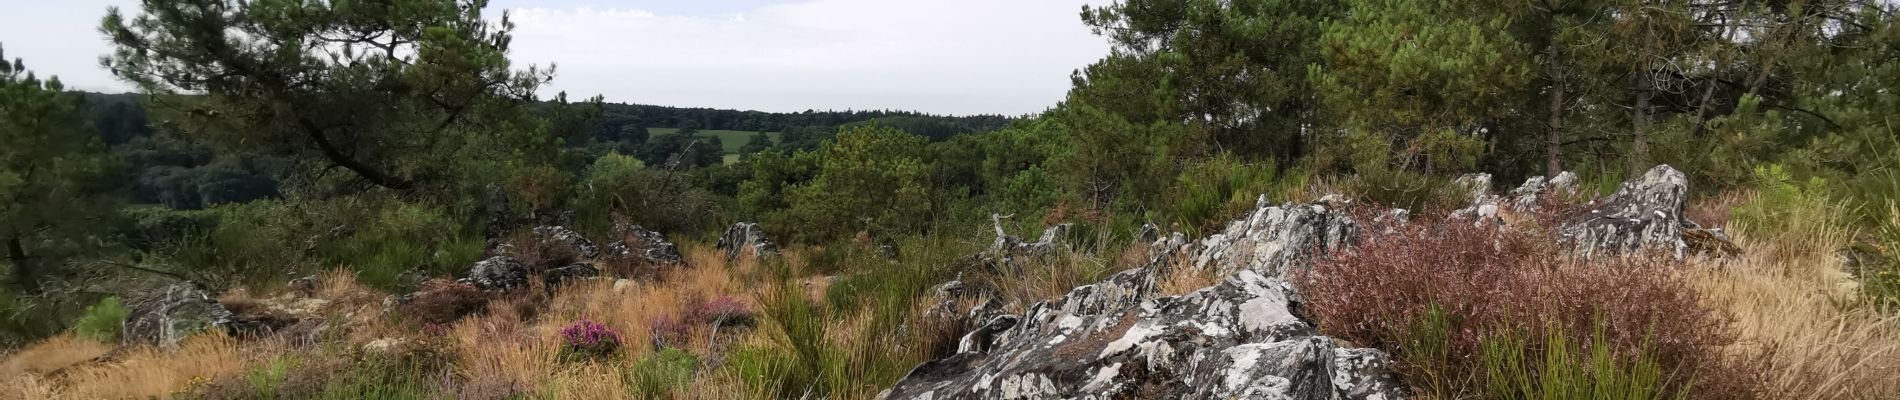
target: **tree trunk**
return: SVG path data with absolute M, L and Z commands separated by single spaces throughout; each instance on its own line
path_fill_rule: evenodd
M 1632 119 L 1634 139 L 1630 161 L 1630 173 L 1632 177 L 1641 173 L 1647 166 L 1649 111 L 1651 99 L 1654 94 L 1654 86 L 1650 76 L 1651 72 L 1645 69 L 1639 79 L 1639 88 L 1636 96 Z
M 38 272 L 25 252 L 20 237 L 16 235 L 7 239 L 6 245 L 8 252 L 8 258 L 12 265 L 13 283 L 19 293 L 26 294 L 37 294 L 40 288 Z
M 1550 42 L 1546 48 L 1546 64 L 1552 84 L 1549 108 L 1550 113 L 1546 138 L 1546 155 L 1547 159 L 1546 176 L 1553 178 L 1562 172 L 1561 152 L 1562 140 L 1562 129 L 1564 121 L 1564 106 L 1566 86 L 1559 60 L 1558 44 L 1553 34 Z

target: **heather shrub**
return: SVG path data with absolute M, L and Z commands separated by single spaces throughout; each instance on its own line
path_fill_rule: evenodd
M 562 342 L 557 358 L 566 361 L 579 361 L 599 359 L 611 357 L 620 348 L 621 342 L 618 333 L 603 324 L 581 319 L 559 331 Z
M 1626 363 L 1652 359 L 1664 373 L 1658 386 L 1664 394 L 1693 388 L 1699 398 L 1753 398 L 1761 389 L 1751 366 L 1726 356 L 1721 347 L 1733 343 L 1735 334 L 1726 317 L 1703 306 L 1690 283 L 1672 272 L 1673 263 L 1640 257 L 1584 263 L 1566 259 L 1549 238 L 1534 233 L 1460 224 L 1419 224 L 1391 233 L 1366 237 L 1359 246 L 1321 258 L 1313 268 L 1296 276 L 1309 302 L 1304 309 L 1327 335 L 1393 352 L 1412 385 L 1424 393 L 1451 399 L 1475 395 L 1494 383 L 1482 364 L 1486 341 L 1522 340 L 1525 360 L 1562 356 L 1585 360 L 1591 352 L 1607 351 Z M 1612 382 L 1612 377 L 1584 374 L 1587 382 Z M 1564 341 L 1564 348 L 1550 339 L 1561 336 Z M 1533 368 L 1534 379 L 1548 378 Z
M 688 340 L 691 333 L 691 326 L 677 318 L 662 316 L 651 319 L 648 323 L 649 336 L 652 340 L 655 348 L 660 349 L 683 345 Z
M 710 324 L 716 327 L 725 326 L 740 326 L 752 324 L 756 316 L 749 306 L 732 296 L 727 295 L 700 302 L 690 308 L 690 317 L 694 323 Z
M 485 311 L 490 298 L 488 294 L 470 284 L 443 279 L 432 279 L 421 284 L 417 292 L 398 308 L 409 321 L 420 323 L 425 326 L 449 324 L 465 316 Z
M 116 295 L 102 299 L 97 303 L 86 308 L 83 315 L 74 323 L 73 329 L 75 334 L 82 338 L 103 342 L 115 342 L 118 338 L 124 320 L 129 312 Z

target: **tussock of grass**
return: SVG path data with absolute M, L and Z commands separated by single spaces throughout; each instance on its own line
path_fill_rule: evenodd
M 30 345 L 6 357 L 4 361 L 0 361 L 0 377 L 12 377 L 24 374 L 37 374 L 49 372 L 74 365 L 103 355 L 112 349 L 112 345 L 93 340 L 79 338 L 71 334 L 52 337 Z
M 200 334 L 187 339 L 177 349 L 168 351 L 150 347 L 139 347 L 126 350 L 116 360 L 70 368 L 59 379 L 62 383 L 57 398 L 91 399 L 140 398 L 160 398 L 183 393 L 213 380 L 236 375 L 242 372 L 246 362 L 233 338 L 217 334 Z
M 1773 399 L 1900 399 L 1900 341 L 1900 317 L 1863 306 L 1840 270 L 1839 260 L 1818 249 L 1838 248 L 1827 243 L 1846 236 L 1818 235 L 1806 240 L 1806 244 L 1764 242 L 1744 236 L 1737 239 L 1749 257 L 1719 265 L 1712 261 L 1697 261 L 1699 271 L 1690 279 L 1703 295 L 1705 302 L 1732 315 L 1741 338 L 1729 351 L 1742 354 L 1767 353 L 1767 386 L 1778 390 Z

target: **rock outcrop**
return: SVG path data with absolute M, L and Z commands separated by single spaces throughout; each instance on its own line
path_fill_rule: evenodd
M 1343 349 L 1292 314 L 1295 298 L 1287 282 L 1247 269 L 1205 289 L 1179 296 L 1150 298 L 1155 286 L 1153 268 L 1137 268 L 1116 274 L 1103 282 L 1076 288 L 1063 297 L 1031 306 L 1023 316 L 997 315 L 962 339 L 958 354 L 921 364 L 880 397 L 886 399 L 961 399 L 1260 398 L 1314 400 L 1345 399 L 1395 399 L 1403 396 L 1402 389 L 1384 368 L 1384 355 L 1373 349 Z
M 527 266 L 514 258 L 507 256 L 495 256 L 478 262 L 472 266 L 468 274 L 462 281 L 483 290 L 494 291 L 506 291 L 528 285 L 530 272 Z
M 1553 196 L 1572 197 L 1577 195 L 1577 176 L 1569 171 L 1564 171 L 1553 177 L 1547 179 L 1543 176 L 1537 176 L 1527 179 L 1525 183 L 1507 193 L 1505 203 L 1510 205 L 1514 210 L 1524 211 L 1536 209 L 1542 201 Z
M 1193 253 L 1191 259 L 1195 268 L 1212 269 L 1219 276 L 1228 276 L 1242 270 L 1251 270 L 1270 277 L 1283 277 L 1290 269 L 1300 266 L 1314 254 L 1328 251 L 1349 243 L 1359 230 L 1358 222 L 1321 204 L 1298 204 L 1270 205 L 1263 195 L 1256 200 L 1256 209 L 1244 217 L 1228 223 L 1223 231 L 1190 244 L 1192 248 L 1182 249 Z M 1168 247 L 1158 242 L 1156 247 Z
M 578 232 L 563 226 L 550 225 L 537 227 L 532 230 L 534 240 L 539 241 L 542 246 L 558 246 L 569 252 L 578 259 L 591 259 L 599 257 L 601 253 L 598 247 Z
M 663 234 L 645 228 L 638 225 L 624 224 L 615 227 L 614 231 L 622 238 L 607 246 L 606 255 L 614 257 L 638 257 L 649 262 L 668 264 L 679 264 L 683 259 L 675 244 L 667 240 Z
M 1683 239 L 1684 230 L 1694 228 L 1693 224 L 1686 224 L 1682 216 L 1688 185 L 1686 176 L 1668 165 L 1660 165 L 1647 171 L 1640 179 L 1623 183 L 1617 191 L 1586 212 L 1564 221 L 1558 231 L 1561 239 L 1573 248 L 1576 254 L 1584 258 L 1608 255 L 1624 254 L 1648 248 L 1662 251 L 1680 258 L 1686 255 L 1687 245 Z
M 923 363 L 881 396 L 887 399 L 1048 399 L 1171 398 L 1402 399 L 1404 389 L 1386 369 L 1385 355 L 1374 349 L 1343 348 L 1292 314 L 1298 300 L 1283 274 L 1306 265 L 1313 254 L 1350 243 L 1359 225 L 1323 204 L 1270 205 L 1261 197 L 1254 212 L 1229 223 L 1222 232 L 1195 242 L 1178 233 L 1155 239 L 1148 266 L 1122 271 L 1099 283 L 1075 288 L 1064 296 L 1030 306 L 1023 315 L 1006 315 L 998 304 L 977 305 L 964 318 L 970 330 L 960 341 L 956 355 Z M 1156 297 L 1156 273 L 1171 268 L 1207 268 L 1228 278 L 1212 286 L 1180 296 Z M 956 281 L 938 288 L 940 298 L 953 299 L 972 289 Z M 1003 250 L 1024 248 L 1000 234 Z
M 768 256 L 776 253 L 776 246 L 766 238 L 764 231 L 756 223 L 740 222 L 729 227 L 716 243 L 716 248 L 725 253 L 727 260 L 733 260 L 738 259 L 748 251 L 755 257 Z
M 1024 257 L 1032 257 L 1046 255 L 1068 243 L 1068 234 L 1072 227 L 1072 224 L 1059 224 L 1047 227 L 1034 242 L 1025 241 L 1018 237 L 1008 234 L 1001 224 L 1001 220 L 1007 216 L 992 214 L 995 237 L 994 241 L 985 253 L 986 256 L 1001 264 L 1008 264 L 1012 261 Z
M 128 314 L 122 324 L 121 341 L 122 345 L 152 345 L 168 348 L 177 346 L 186 336 L 229 323 L 232 314 L 200 290 L 186 284 L 172 284 L 143 292 L 134 296 L 127 302 Z

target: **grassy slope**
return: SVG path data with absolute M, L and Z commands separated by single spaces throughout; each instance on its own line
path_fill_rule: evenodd
M 720 130 L 700 130 L 700 135 L 720 138 L 724 153 L 737 154 L 740 148 L 747 144 L 756 132 L 748 131 Z M 675 134 L 678 129 L 674 128 L 647 128 L 650 135 L 654 137 Z M 775 141 L 779 139 L 780 134 L 776 132 L 770 132 L 766 134 Z

